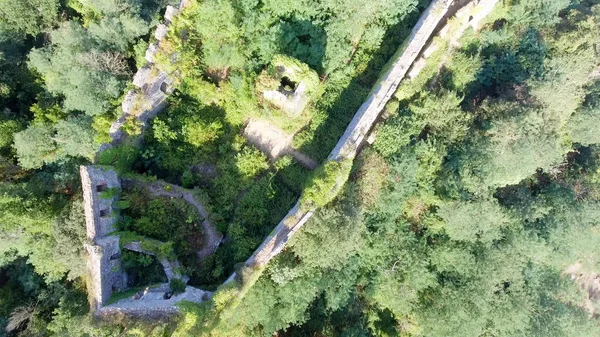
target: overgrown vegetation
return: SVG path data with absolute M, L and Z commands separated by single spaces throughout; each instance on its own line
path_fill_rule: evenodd
M 267 336 L 276 333 L 280 336 L 588 336 L 596 334 L 600 325 L 595 315 L 598 299 L 585 280 L 598 274 L 598 177 L 600 158 L 591 129 L 599 103 L 597 89 L 599 60 L 597 48 L 600 8 L 591 1 L 572 6 L 568 1 L 551 3 L 523 1 L 497 9 L 480 32 L 467 31 L 458 49 L 439 48 L 418 77 L 400 86 L 396 102 L 387 109 L 388 120 L 378 128 L 376 143 L 359 157 L 342 196 L 316 213 L 295 238 L 292 245 L 267 266 L 261 276 L 235 305 L 218 306 L 213 309 L 186 307 L 186 317 L 179 326 L 180 334 Z M 240 295 L 237 289 L 228 286 L 215 295 L 215 303 L 223 297 Z
M 388 12 L 382 21 L 366 9 L 359 14 L 354 13 L 355 5 L 352 1 L 334 4 L 316 2 L 314 11 L 307 12 L 303 5 L 297 4 L 260 6 L 251 2 L 222 2 L 210 3 L 201 1 L 194 4 L 173 22 L 169 38 L 162 46 L 168 52 L 178 52 L 177 70 L 182 80 L 166 111 L 157 116 L 145 136 L 140 155 L 132 166 L 134 171 L 188 187 L 203 190 L 215 224 L 227 239 L 214 255 L 206 260 L 196 275 L 203 284 L 219 285 L 235 270 L 235 265 L 247 259 L 301 195 L 310 172 L 290 157 L 271 160 L 240 135 L 249 120 L 261 120 L 295 137 L 293 145 L 318 161 L 324 159 L 377 78 L 378 72 L 408 32 L 416 16 L 417 1 L 397 1 L 394 5 L 380 3 Z M 263 97 L 265 91 L 278 90 L 290 96 L 299 83 L 305 83 L 307 106 L 298 114 L 291 114 Z M 324 17 L 318 8 L 332 10 L 332 17 L 352 13 L 360 23 L 356 31 L 342 30 L 334 19 Z M 158 60 L 166 68 L 172 67 L 167 60 Z M 345 94 L 354 101 L 348 102 L 343 92 L 347 89 L 352 91 Z M 292 26 L 300 29 L 294 33 Z
M 311 173 L 288 155 L 272 161 L 240 135 L 249 120 L 264 120 L 293 135 L 293 146 L 318 162 L 323 161 L 372 87 L 384 65 L 406 38 L 426 0 L 281 2 L 240 0 L 196 1 L 176 19 L 156 63 L 179 72 L 181 79 L 164 112 L 151 122 L 139 149 L 128 144 L 102 152 L 97 164 L 113 166 L 121 175 L 151 182 L 159 178 L 191 189 L 202 201 L 225 240 L 217 252 L 200 263 L 194 254 L 203 244 L 199 213 L 180 198 L 153 197 L 141 189 L 127 189 L 119 196 L 112 190 L 101 193 L 105 198 L 119 197 L 121 242 L 142 241 L 142 247 L 161 257 L 178 257 L 192 283 L 212 290 L 237 269 L 238 281 L 219 287 L 211 302 L 200 305 L 182 302 L 179 322 L 118 321 L 108 324 L 92 320 L 85 293 L 85 227 L 77 166 L 91 162 L 117 111 L 134 69 L 141 66 L 150 34 L 168 1 L 98 0 L 48 0 L 0 1 L 0 336 L 428 336 L 595 336 L 600 329 L 597 294 L 588 290 L 599 271 L 600 163 L 596 126 L 600 105 L 599 82 L 600 6 L 596 0 L 520 0 L 501 3 L 478 33 L 469 29 L 454 48 L 444 40 L 417 77 L 403 83 L 385 110 L 387 120 L 378 126 L 376 141 L 353 163 L 329 163 Z M 258 272 L 239 267 L 300 197 L 304 205 L 320 208 L 283 253 Z M 155 257 L 124 251 L 122 259 L 134 286 L 167 281 Z M 291 116 L 263 99 L 264 89 L 292 92 L 300 79 L 311 83 L 310 99 L 300 115 Z M 301 69 L 302 77 L 283 79 L 273 66 L 280 59 Z M 131 134 L 140 131 L 133 119 L 126 124 Z M 175 294 L 185 287 L 175 281 L 170 286 Z M 177 63 L 170 62 L 169 52 L 177 53 Z

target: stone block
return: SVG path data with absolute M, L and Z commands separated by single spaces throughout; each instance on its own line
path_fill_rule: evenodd
M 157 40 L 160 41 L 166 36 L 168 31 L 168 27 L 164 24 L 158 24 L 156 28 L 155 33 L 154 35 Z
M 167 22 L 172 22 L 173 18 L 177 15 L 179 11 L 174 7 L 170 5 L 169 4 L 166 8 L 164 16 L 165 20 L 169 21 Z
M 133 81 L 133 85 L 139 88 L 143 88 L 146 84 L 150 82 L 153 77 L 152 70 L 149 66 L 146 65 L 138 70 L 134 76 Z
M 157 51 L 157 45 L 153 43 L 151 43 L 145 53 L 145 58 L 147 62 L 154 63 L 154 57 Z

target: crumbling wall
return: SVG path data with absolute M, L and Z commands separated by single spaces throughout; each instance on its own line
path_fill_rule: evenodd
M 121 191 L 121 182 L 115 171 L 109 168 L 94 166 L 80 166 L 80 173 L 82 184 L 88 241 L 84 247 L 88 256 L 87 261 L 88 273 L 90 282 L 89 289 L 91 304 L 96 313 L 101 315 L 118 314 L 138 315 L 148 317 L 167 315 L 178 312 L 176 303 L 182 300 L 197 302 L 211 299 L 212 293 L 203 290 L 188 286 L 183 294 L 171 295 L 169 283 L 153 288 L 148 288 L 141 294 L 120 300 L 110 305 L 106 305 L 113 292 L 126 290 L 127 286 L 127 277 L 121 266 L 121 253 L 120 236 L 110 235 L 115 230 L 114 225 L 119 218 L 113 203 L 119 198 L 115 190 Z M 190 279 L 181 273 L 181 266 L 177 260 L 159 256 L 157 252 L 144 249 L 140 241 L 133 241 L 122 245 L 125 249 L 156 256 L 163 267 L 169 281 L 173 279 L 178 279 L 185 283 Z M 158 241 L 154 243 L 163 244 Z
M 97 310 L 103 306 L 110 297 L 113 292 L 124 290 L 127 286 L 127 278 L 121 267 L 119 240 L 119 236 L 109 236 L 97 240 L 95 244 L 86 244 L 85 249 L 88 255 L 88 259 L 87 264 L 89 272 L 91 285 L 90 293 L 93 307 Z
M 167 277 L 168 281 L 170 281 L 173 279 L 179 279 L 186 283 L 190 278 L 181 274 L 181 265 L 177 259 L 169 259 L 165 257 L 157 255 L 157 253 L 149 250 L 143 249 L 140 241 L 134 241 L 124 244 L 123 247 L 128 250 L 152 256 L 156 256 L 159 262 L 162 266 Z M 154 240 L 160 244 L 164 244 L 164 243 Z
M 86 222 L 87 242 L 84 248 L 88 255 L 87 266 L 90 277 L 90 297 L 93 307 L 99 309 L 108 299 L 113 291 L 123 290 L 127 284 L 127 278 L 121 267 L 119 237 L 106 235 L 114 231 L 114 225 L 117 219 L 114 203 L 117 197 L 112 191 L 121 189 L 120 182 L 115 171 L 106 168 L 90 166 L 80 166 L 80 174 L 82 185 Z
M 181 301 L 188 301 L 198 303 L 210 300 L 213 293 L 189 286 L 187 286 L 184 292 L 180 294 L 174 295 L 169 298 L 165 298 L 165 294 L 169 292 L 169 284 L 163 284 L 158 287 L 148 288 L 143 291 L 140 297 L 136 299 L 130 298 L 123 299 L 105 306 L 100 309 L 99 314 L 106 316 L 118 314 L 125 314 L 129 316 L 134 316 L 147 318 L 152 317 L 172 315 L 179 312 L 179 308 L 176 304 Z
M 84 246 L 88 256 L 87 265 L 90 284 L 88 290 L 92 307 L 98 315 L 123 314 L 146 317 L 156 317 L 178 312 L 177 302 L 184 300 L 195 302 L 210 300 L 212 293 L 188 286 L 182 294 L 170 296 L 169 283 L 145 291 L 139 297 L 123 299 L 109 305 L 105 305 L 114 291 L 121 291 L 127 288 L 127 275 L 122 271 L 120 241 L 119 236 L 109 235 L 115 230 L 114 225 L 118 218 L 114 203 L 117 197 L 113 189 L 121 190 L 121 182 L 115 171 L 109 168 L 92 166 L 80 166 L 80 174 L 82 185 L 86 222 L 87 242 Z M 174 80 L 173 76 L 162 71 L 154 64 L 156 53 L 161 51 L 160 43 L 167 36 L 168 26 L 179 12 L 191 4 L 191 0 L 181 0 L 178 7 L 167 6 L 164 16 L 165 22 L 157 26 L 154 36 L 156 41 L 150 44 L 145 54 L 147 64 L 137 71 L 133 79 L 133 84 L 136 88 L 128 92 L 122 103 L 123 116 L 112 124 L 109 131 L 112 142 L 100 145 L 99 153 L 122 142 L 124 136 L 122 128 L 129 118 L 135 118 L 140 125 L 143 131 L 149 121 L 165 108 L 167 96 L 171 93 Z M 181 275 L 179 261 L 158 257 L 169 279 L 178 278 L 187 283 L 187 276 Z M 126 248 L 145 253 L 139 242 L 128 244 Z
M 146 128 L 149 120 L 153 119 L 157 114 L 165 109 L 167 97 L 172 91 L 174 80 L 174 75 L 165 73 L 155 63 L 155 54 L 161 51 L 161 41 L 166 37 L 169 25 L 178 14 L 186 7 L 190 5 L 191 0 L 181 0 L 178 8 L 168 5 L 164 15 L 164 23 L 157 26 L 154 34 L 155 42 L 151 43 L 145 53 L 146 65 L 139 69 L 134 76 L 133 81 L 135 88 L 127 93 L 122 103 L 122 107 L 123 115 L 112 124 L 109 130 L 109 134 L 112 142 L 101 145 L 99 153 L 123 142 L 124 138 L 123 125 L 131 118 L 135 118 L 143 131 Z
M 80 174 L 82 185 L 87 236 L 89 241 L 93 241 L 97 238 L 101 238 L 114 230 L 114 224 L 117 220 L 114 216 L 114 207 L 115 195 L 109 198 L 103 195 L 109 194 L 112 189 L 121 189 L 120 181 L 115 171 L 99 167 L 89 166 L 80 166 Z

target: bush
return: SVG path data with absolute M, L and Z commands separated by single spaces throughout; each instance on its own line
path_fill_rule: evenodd
M 176 278 L 172 278 L 170 281 L 170 289 L 173 293 L 173 295 L 176 295 L 185 292 L 186 287 L 186 283 L 181 280 L 182 279 Z
M 126 173 L 130 172 L 133 164 L 137 158 L 138 153 L 136 148 L 132 146 L 128 145 L 124 145 L 116 147 L 110 148 L 103 151 L 98 155 L 97 163 L 100 165 L 108 165 L 113 166 L 115 170 L 120 174 Z
M 236 155 L 235 159 L 237 168 L 242 177 L 246 179 L 249 179 L 255 176 L 261 172 L 269 168 L 269 164 L 266 156 L 261 152 L 257 149 L 252 147 L 245 147 L 241 152 Z
M 223 135 L 223 124 L 219 121 L 192 120 L 185 121 L 185 123 L 182 128 L 182 132 L 186 142 L 199 148 L 206 146 L 216 141 L 219 137 Z
M 348 178 L 352 164 L 352 160 L 346 160 L 342 162 L 329 161 L 324 165 L 315 170 L 312 177 L 310 178 L 301 198 L 301 206 L 310 208 L 319 207 L 323 207 L 334 199 L 341 188 Z

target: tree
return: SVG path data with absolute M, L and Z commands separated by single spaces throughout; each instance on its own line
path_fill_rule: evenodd
M 147 23 L 138 17 L 122 15 L 116 17 L 104 17 L 97 22 L 91 22 L 87 29 L 74 21 L 65 22 L 57 29 L 51 32 L 52 45 L 32 50 L 29 56 L 29 66 L 35 69 L 44 77 L 46 86 L 51 93 L 64 95 L 64 107 L 70 111 L 78 110 L 93 116 L 107 112 L 114 104 L 113 100 L 119 97 L 124 89 L 126 76 L 131 72 L 127 64 L 126 57 L 128 51 L 138 37 L 147 33 L 148 29 Z
M 83 157 L 91 160 L 95 154 L 97 146 L 93 138 L 93 132 L 90 127 L 91 119 L 86 117 L 73 117 L 66 120 L 62 120 L 53 125 L 43 124 L 34 124 L 25 130 L 15 134 L 15 139 L 14 146 L 16 150 L 20 165 L 25 168 L 32 169 L 39 168 L 46 164 L 52 163 L 66 159 L 70 157 Z
M 600 122 L 600 107 L 594 108 L 588 108 L 574 114 L 569 120 L 567 126 L 571 138 L 574 143 L 578 143 L 584 145 L 600 144 L 600 136 L 595 128 Z
M 573 0 L 519 0 L 511 2 L 509 9 L 509 19 L 514 22 L 525 27 L 530 26 L 538 27 L 542 28 L 546 27 L 550 27 L 558 23 L 560 21 L 558 14 L 572 4 Z
M 33 125 L 23 131 L 19 132 L 14 135 L 14 146 L 16 150 L 20 165 L 25 168 L 41 168 L 45 162 L 53 162 L 57 159 L 56 154 L 57 146 L 52 140 L 53 132 L 52 128 L 41 125 Z
M 201 37 L 203 58 L 209 72 L 225 71 L 230 68 L 238 69 L 242 67 L 245 59 L 240 49 L 241 42 L 240 37 L 239 25 L 234 8 L 230 0 L 219 0 L 202 2 L 197 11 L 197 21 L 196 30 Z
M 444 204 L 440 206 L 436 213 L 444 220 L 443 226 L 446 234 L 453 240 L 490 245 L 503 238 L 503 231 L 513 223 L 513 221 L 508 213 L 497 202 L 491 201 L 459 201 Z
M 0 149 L 9 147 L 13 141 L 13 135 L 20 130 L 22 126 L 18 121 L 14 120 L 4 120 L 0 119 Z
M 9 30 L 34 36 L 51 27 L 56 22 L 60 1 L 56 0 L 26 0 L 20 1 L 0 0 L 0 28 L 3 30 Z

